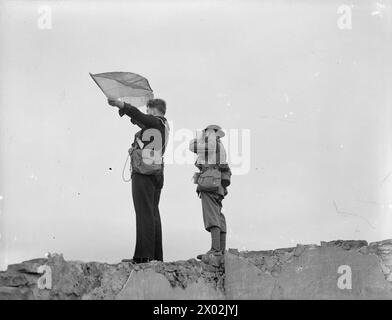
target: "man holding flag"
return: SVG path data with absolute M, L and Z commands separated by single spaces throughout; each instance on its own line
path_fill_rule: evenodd
M 112 106 L 119 108 L 119 116 L 126 115 L 130 117 L 132 123 L 137 125 L 142 129 L 135 134 L 135 139 L 129 152 L 131 157 L 132 176 L 132 194 L 134 206 L 136 214 L 136 245 L 133 259 L 129 260 L 122 260 L 137 263 L 144 263 L 153 260 L 163 261 L 162 235 L 160 214 L 158 205 L 159 205 L 160 196 L 164 181 L 164 172 L 163 155 L 166 147 L 169 127 L 165 117 L 166 109 L 166 104 L 164 100 L 158 99 L 150 99 L 147 103 L 147 114 L 143 113 L 137 108 L 129 104 L 119 100 L 108 99 L 108 103 Z

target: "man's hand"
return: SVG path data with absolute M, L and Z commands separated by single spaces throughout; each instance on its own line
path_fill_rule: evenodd
M 121 100 L 116 100 L 108 99 L 108 104 L 114 107 L 118 107 L 120 109 L 124 107 L 124 102 L 120 101 Z
M 131 155 L 134 148 L 132 146 L 130 149 L 129 147 L 128 154 Z

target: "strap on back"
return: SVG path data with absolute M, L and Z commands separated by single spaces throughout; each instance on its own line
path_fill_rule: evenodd
M 220 143 L 218 139 L 216 141 L 216 165 L 219 166 L 220 164 Z
M 209 165 L 208 152 L 208 148 L 205 146 L 208 146 L 208 138 L 206 135 L 204 143 L 205 148 L 204 146 L 205 152 L 205 161 L 206 163 L 204 164 Z
M 166 139 L 168 138 L 170 130 L 170 128 L 167 120 L 166 120 L 162 117 L 160 116 L 156 116 L 161 122 L 165 128 L 165 148 L 168 141 Z M 161 157 L 162 161 L 162 167 L 164 164 L 164 157 L 163 153 Z M 163 149 L 162 150 L 163 152 Z
M 215 156 L 216 163 L 212 164 L 209 163 L 208 154 L 208 148 L 205 148 L 205 157 L 206 165 L 213 168 L 214 167 L 219 167 L 220 163 L 220 143 L 217 139 L 216 142 L 216 158 Z M 205 145 L 208 145 L 208 137 L 205 137 Z

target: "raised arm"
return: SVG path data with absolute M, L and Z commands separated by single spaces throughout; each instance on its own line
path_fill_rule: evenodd
M 131 118 L 130 120 L 131 122 L 132 123 L 138 126 L 142 129 L 145 127 L 144 125 L 137 121 Z
M 147 115 L 142 112 L 137 108 L 125 102 L 123 107 L 119 109 L 119 114 L 121 117 L 125 114 L 129 116 L 136 124 L 140 126 L 140 124 L 144 126 L 155 128 L 159 128 L 159 126 L 163 124 L 162 123 L 158 118 L 152 115 Z
M 189 144 L 189 150 L 192 152 L 197 153 L 201 153 L 207 151 L 207 152 L 211 152 L 216 150 L 216 140 L 214 139 L 207 139 L 203 138 L 198 140 L 196 139 L 192 139 Z

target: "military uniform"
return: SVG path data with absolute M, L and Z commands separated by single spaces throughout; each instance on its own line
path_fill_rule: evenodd
M 227 229 L 225 216 L 222 212 L 222 201 L 228 192 L 226 186 L 221 184 L 216 191 L 212 191 L 208 192 L 200 190 L 199 185 L 196 190 L 201 200 L 202 204 L 203 220 L 205 229 L 209 232 L 215 228 L 219 228 L 220 232 L 220 237 L 223 238 L 225 243 Z M 212 163 L 212 165 L 216 164 L 220 171 L 225 171 L 231 173 L 226 160 L 226 152 L 223 145 L 220 141 L 220 139 L 209 139 L 206 138 L 202 139 L 194 139 L 190 141 L 189 150 L 197 154 L 196 167 L 202 172 L 208 168 Z M 220 248 L 221 252 L 226 248 Z

